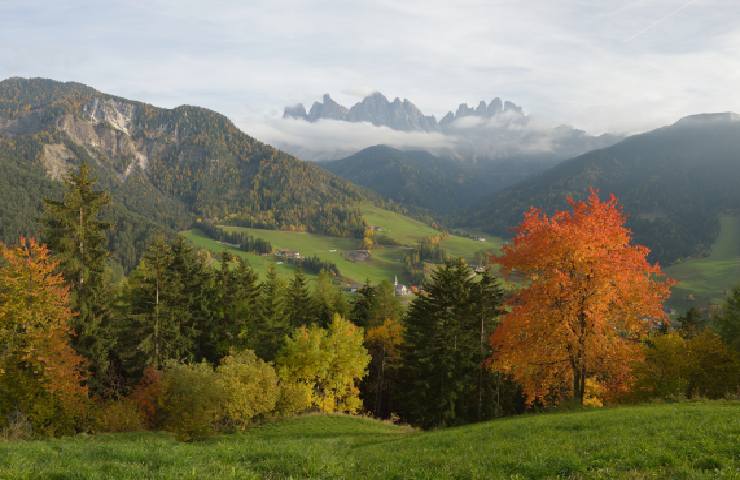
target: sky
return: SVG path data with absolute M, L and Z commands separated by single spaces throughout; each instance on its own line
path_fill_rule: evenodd
M 248 133 L 269 139 L 292 134 L 278 121 L 284 106 L 300 102 L 309 105 L 326 93 L 348 106 L 374 91 L 411 100 L 425 113 L 439 117 L 462 102 L 473 104 L 499 96 L 511 100 L 542 121 L 569 124 L 592 133 L 634 133 L 669 124 L 688 114 L 733 110 L 740 113 L 740 0 L 402 0 L 323 0 L 309 1 L 287 0 L 127 0 L 0 0 L 0 77 L 23 76 L 82 82 L 105 92 L 166 107 L 188 104 L 208 107 L 224 113 Z

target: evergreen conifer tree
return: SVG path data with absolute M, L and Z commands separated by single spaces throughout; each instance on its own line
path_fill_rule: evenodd
M 102 212 L 110 204 L 110 197 L 106 192 L 95 189 L 96 180 L 93 176 L 88 165 L 84 162 L 76 172 L 70 174 L 64 180 L 64 193 L 61 201 L 46 199 L 43 220 L 44 229 L 42 237 L 59 265 L 58 270 L 70 286 L 72 308 L 78 313 L 71 322 L 73 347 L 89 360 L 90 375 L 88 381 L 92 391 L 96 393 L 104 393 L 109 375 L 110 351 L 114 346 L 110 328 L 110 300 L 113 295 L 103 278 L 109 256 L 106 233 L 110 225 L 101 219 Z

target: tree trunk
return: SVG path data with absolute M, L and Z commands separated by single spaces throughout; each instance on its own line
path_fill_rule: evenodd
M 83 209 L 80 205 L 79 214 L 79 242 L 80 258 L 81 264 L 84 264 L 84 239 L 83 220 L 84 220 L 83 213 Z M 83 269 L 81 266 L 79 274 L 79 284 L 81 289 L 84 283 Z
M 480 422 L 482 418 L 483 390 L 484 359 L 485 352 L 484 345 L 484 337 L 485 333 L 484 328 L 484 316 L 481 312 L 480 321 L 480 350 L 479 367 L 478 390 L 478 401 L 477 418 Z
M 160 365 L 159 346 L 159 278 L 157 278 L 155 284 L 156 282 L 155 305 L 155 324 L 154 328 L 155 346 L 155 362 L 158 369 L 162 366 Z

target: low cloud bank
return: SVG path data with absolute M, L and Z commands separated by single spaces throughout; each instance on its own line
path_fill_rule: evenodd
M 439 155 L 443 155 L 469 161 L 492 161 L 522 157 L 559 160 L 614 143 L 619 138 L 612 136 L 589 136 L 585 132 L 566 126 L 556 126 L 541 122 L 531 117 L 511 112 L 490 117 L 468 116 L 457 119 L 440 132 L 402 131 L 363 122 L 352 122 L 329 120 L 314 122 L 285 118 L 255 119 L 244 121 L 241 126 L 248 134 L 308 161 L 327 161 L 339 159 L 371 146 L 382 144 L 402 149 L 423 149 Z

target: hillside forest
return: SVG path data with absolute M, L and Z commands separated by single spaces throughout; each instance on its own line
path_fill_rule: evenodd
M 287 281 L 273 270 L 260 277 L 243 258 L 224 253 L 217 258 L 196 249 L 182 236 L 153 234 L 132 270 L 125 275 L 111 271 L 111 210 L 115 208 L 114 196 L 99 183 L 85 162 L 64 177 L 62 188 L 46 197 L 39 238 L 21 236 L 0 246 L 0 428 L 5 436 L 26 437 L 150 429 L 171 431 L 184 441 L 248 428 L 256 423 L 309 411 L 363 413 L 431 429 L 570 405 L 595 407 L 655 399 L 720 398 L 737 393 L 740 382 L 740 288 L 734 290 L 721 310 L 710 316 L 693 309 L 677 320 L 669 319 L 664 304 L 674 283 L 648 256 L 648 249 L 634 242 L 617 198 L 602 199 L 596 191 L 552 214 L 531 208 L 500 255 L 491 257 L 492 268 L 477 272 L 460 259 L 447 259 L 424 281 L 421 291 L 407 305 L 401 302 L 390 282 L 369 283 L 350 295 L 339 288 L 330 272 L 323 269 L 310 287 L 300 269 Z M 246 237 L 236 240 L 258 250 L 269 246 Z

